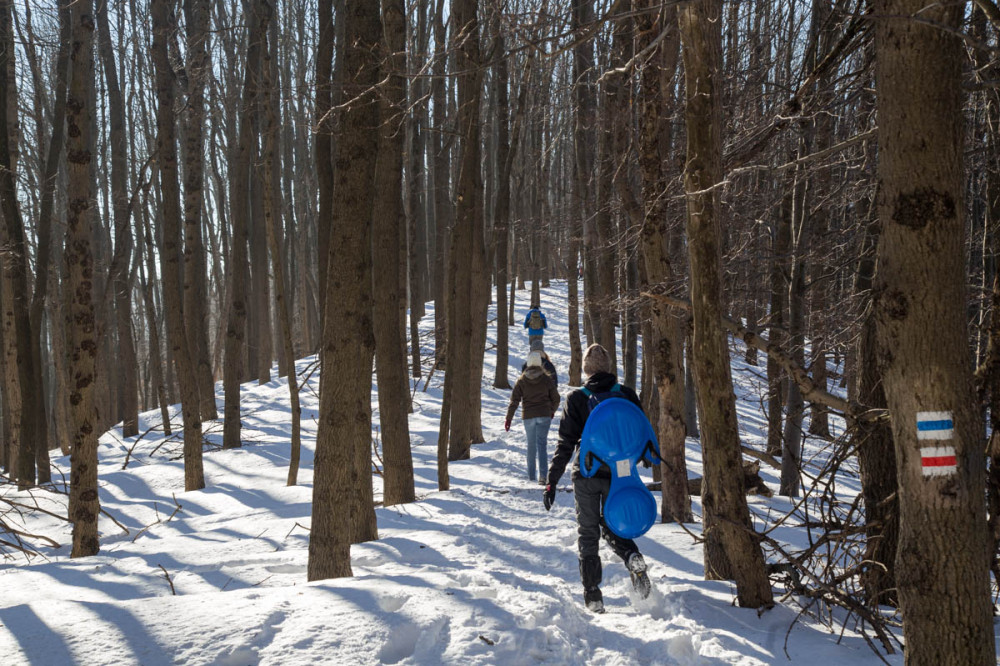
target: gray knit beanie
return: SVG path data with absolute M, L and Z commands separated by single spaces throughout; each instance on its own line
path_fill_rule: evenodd
M 585 375 L 590 376 L 599 372 L 610 372 L 610 357 L 606 349 L 599 344 L 593 344 L 588 347 L 584 353 L 582 362 L 583 366 L 582 369 Z

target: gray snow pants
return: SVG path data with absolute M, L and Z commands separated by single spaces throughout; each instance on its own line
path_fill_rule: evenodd
M 578 548 L 581 561 L 587 558 L 599 558 L 599 538 L 603 537 L 615 553 L 625 562 L 632 553 L 639 552 L 634 540 L 621 538 L 608 529 L 603 519 L 603 506 L 610 489 L 611 479 L 594 477 L 590 478 L 583 477 L 578 470 L 574 470 L 573 479 L 578 529 Z

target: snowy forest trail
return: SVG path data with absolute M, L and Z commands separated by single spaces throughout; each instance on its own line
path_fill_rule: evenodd
M 656 524 L 639 541 L 655 588 L 647 600 L 635 598 L 625 568 L 603 543 L 605 615 L 593 615 L 583 607 L 576 552 L 576 526 L 569 474 L 563 477 L 552 512 L 543 510 L 540 485 L 527 479 L 525 439 L 519 413 L 508 434 L 502 428 L 509 392 L 491 388 L 495 357 L 489 350 L 482 380 L 484 443 L 473 446 L 471 460 L 450 463 L 451 491 L 436 490 L 436 438 L 441 396 L 440 377 L 417 383 L 410 423 L 418 502 L 376 509 L 380 540 L 352 546 L 353 578 L 306 583 L 318 382 L 312 358 L 302 360 L 303 452 L 299 486 L 285 487 L 291 430 L 285 381 L 243 386 L 244 447 L 221 451 L 221 424 L 208 424 L 205 462 L 207 489 L 184 493 L 179 437 L 163 438 L 157 411 L 143 414 L 140 437 L 122 441 L 119 429 L 103 436 L 100 451 L 101 503 L 110 518 L 101 517 L 101 553 L 94 557 L 68 560 L 69 526 L 38 512 L 25 518 L 25 531 L 53 537 L 62 547 L 44 550 L 47 560 L 0 564 L 0 651 L 4 664 L 494 664 L 760 664 L 809 662 L 813 665 L 882 663 L 857 633 L 839 635 L 804 615 L 791 630 L 799 608 L 784 603 L 765 613 L 736 607 L 731 583 L 704 580 L 699 525 Z M 541 294 L 549 325 L 544 344 L 559 372 L 559 391 L 565 399 L 569 356 L 565 283 L 555 283 Z M 749 441 L 760 435 L 759 399 L 749 370 L 738 383 L 740 417 Z M 65 495 L 41 488 L 29 495 L 7 490 L 6 498 L 34 502 L 56 514 L 65 514 Z M 528 346 L 517 326 L 511 330 L 511 381 L 516 378 Z M 787 500 L 750 498 L 755 511 L 786 511 Z M 692 473 L 701 474 L 697 441 L 688 440 L 688 463 Z M 558 415 L 550 430 L 548 455 L 554 452 Z M 420 323 L 430 341 L 433 310 Z M 377 502 L 381 500 L 381 478 L 375 477 Z M 765 479 L 776 488 L 776 476 L 764 472 Z M 68 471 L 68 459 L 58 459 L 59 468 Z M 889 663 L 903 663 L 898 654 L 888 656 Z

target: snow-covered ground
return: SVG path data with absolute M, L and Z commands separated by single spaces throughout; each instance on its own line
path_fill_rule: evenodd
M 297 370 L 310 380 L 302 389 L 304 449 L 298 487 L 285 487 L 291 432 L 286 383 L 243 386 L 244 447 L 221 451 L 221 422 L 207 423 L 206 490 L 184 493 L 179 439 L 163 440 L 158 411 L 142 414 L 141 437 L 122 441 L 120 428 L 101 438 L 101 552 L 97 557 L 69 560 L 70 527 L 40 512 L 28 516 L 24 531 L 47 535 L 62 545 L 29 562 L 22 559 L 0 563 L 0 663 L 6 664 L 416 664 L 739 664 L 808 663 L 812 666 L 881 663 L 858 633 L 829 629 L 787 602 L 763 613 L 737 607 L 732 583 L 703 580 L 702 548 L 691 537 L 700 533 L 700 522 L 687 527 L 658 523 L 638 541 L 648 563 L 655 590 L 646 601 L 634 597 L 626 570 L 603 544 L 605 615 L 593 615 L 583 607 L 576 552 L 576 525 L 568 473 L 551 512 L 543 510 L 540 487 L 527 480 L 525 439 L 519 416 L 508 434 L 502 428 L 509 392 L 492 389 L 495 357 L 488 352 L 482 387 L 485 443 L 474 446 L 471 460 L 450 464 L 451 491 L 436 489 L 436 442 L 441 395 L 440 374 L 416 386 L 410 423 L 418 502 L 376 510 L 380 540 L 352 546 L 353 578 L 308 583 L 306 573 L 318 383 L 313 359 L 300 360 Z M 541 296 L 550 323 L 545 344 L 560 374 L 560 390 L 565 397 L 569 355 L 564 283 L 556 283 Z M 763 421 L 755 372 L 736 362 L 741 425 L 746 442 L 759 445 Z M 511 382 L 528 349 L 520 326 L 511 330 Z M 30 501 L 64 516 L 65 495 L 36 489 Z M 750 497 L 751 507 L 762 515 L 785 513 L 786 499 Z M 689 439 L 689 472 L 701 474 L 698 442 Z M 3 484 L 2 496 L 27 502 L 26 496 Z M 421 322 L 429 341 L 433 310 Z M 761 472 L 776 491 L 776 473 L 766 469 Z M 900 653 L 884 656 L 888 663 L 902 664 Z M 54 463 L 68 477 L 68 458 Z M 549 455 L 553 454 L 556 422 L 550 434 Z M 381 480 L 376 475 L 376 499 L 381 501 Z M 796 538 L 788 528 L 779 538 Z

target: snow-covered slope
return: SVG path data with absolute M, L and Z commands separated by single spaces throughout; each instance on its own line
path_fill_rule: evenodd
M 163 440 L 157 411 L 142 415 L 142 437 L 122 441 L 119 429 L 101 439 L 101 554 L 92 558 L 69 560 L 69 527 L 41 513 L 28 516 L 27 532 L 47 535 L 63 545 L 28 563 L 22 560 L 0 564 L 0 661 L 4 664 L 438 664 L 807 664 L 881 663 L 859 635 L 833 633 L 806 615 L 788 632 L 799 611 L 787 603 L 762 614 L 736 607 L 731 583 L 703 580 L 702 550 L 692 537 L 701 527 L 657 523 L 640 541 L 655 589 L 647 600 L 634 599 L 626 570 L 603 545 L 606 615 L 593 615 L 583 608 L 575 545 L 576 527 L 568 473 L 551 512 L 543 510 L 540 488 L 527 480 L 525 441 L 519 415 L 509 434 L 502 427 L 509 392 L 491 389 L 495 359 L 489 351 L 482 385 L 485 444 L 474 446 L 471 460 L 450 464 L 452 490 L 437 492 L 435 458 L 441 375 L 417 383 L 410 425 L 419 502 L 377 509 L 380 540 L 352 547 L 353 578 L 307 583 L 306 572 L 318 382 L 313 359 L 300 360 L 297 370 L 310 380 L 302 390 L 304 448 L 299 487 L 285 487 L 291 430 L 285 382 L 243 387 L 244 448 L 221 451 L 221 422 L 207 424 L 206 490 L 184 493 L 179 439 Z M 550 325 L 545 344 L 559 372 L 563 396 L 569 359 L 564 283 L 556 283 L 541 296 Z M 748 443 L 759 441 L 762 423 L 758 383 L 753 371 L 736 364 L 741 422 Z M 527 341 L 519 327 L 511 329 L 511 382 L 527 351 Z M 37 489 L 30 500 L 55 513 L 65 514 L 65 495 Z M 785 512 L 787 500 L 751 497 L 756 511 Z M 700 475 L 700 454 L 696 440 L 689 440 L 689 470 Z M 0 491 L 7 499 L 29 500 L 6 485 Z M 420 322 L 429 342 L 433 310 Z M 550 434 L 549 456 L 554 451 L 555 421 Z M 68 475 L 68 458 L 54 461 Z M 376 476 L 376 499 L 381 500 L 381 481 Z M 889 663 L 903 663 L 898 654 L 886 657 Z M 776 490 L 777 478 L 763 473 Z

